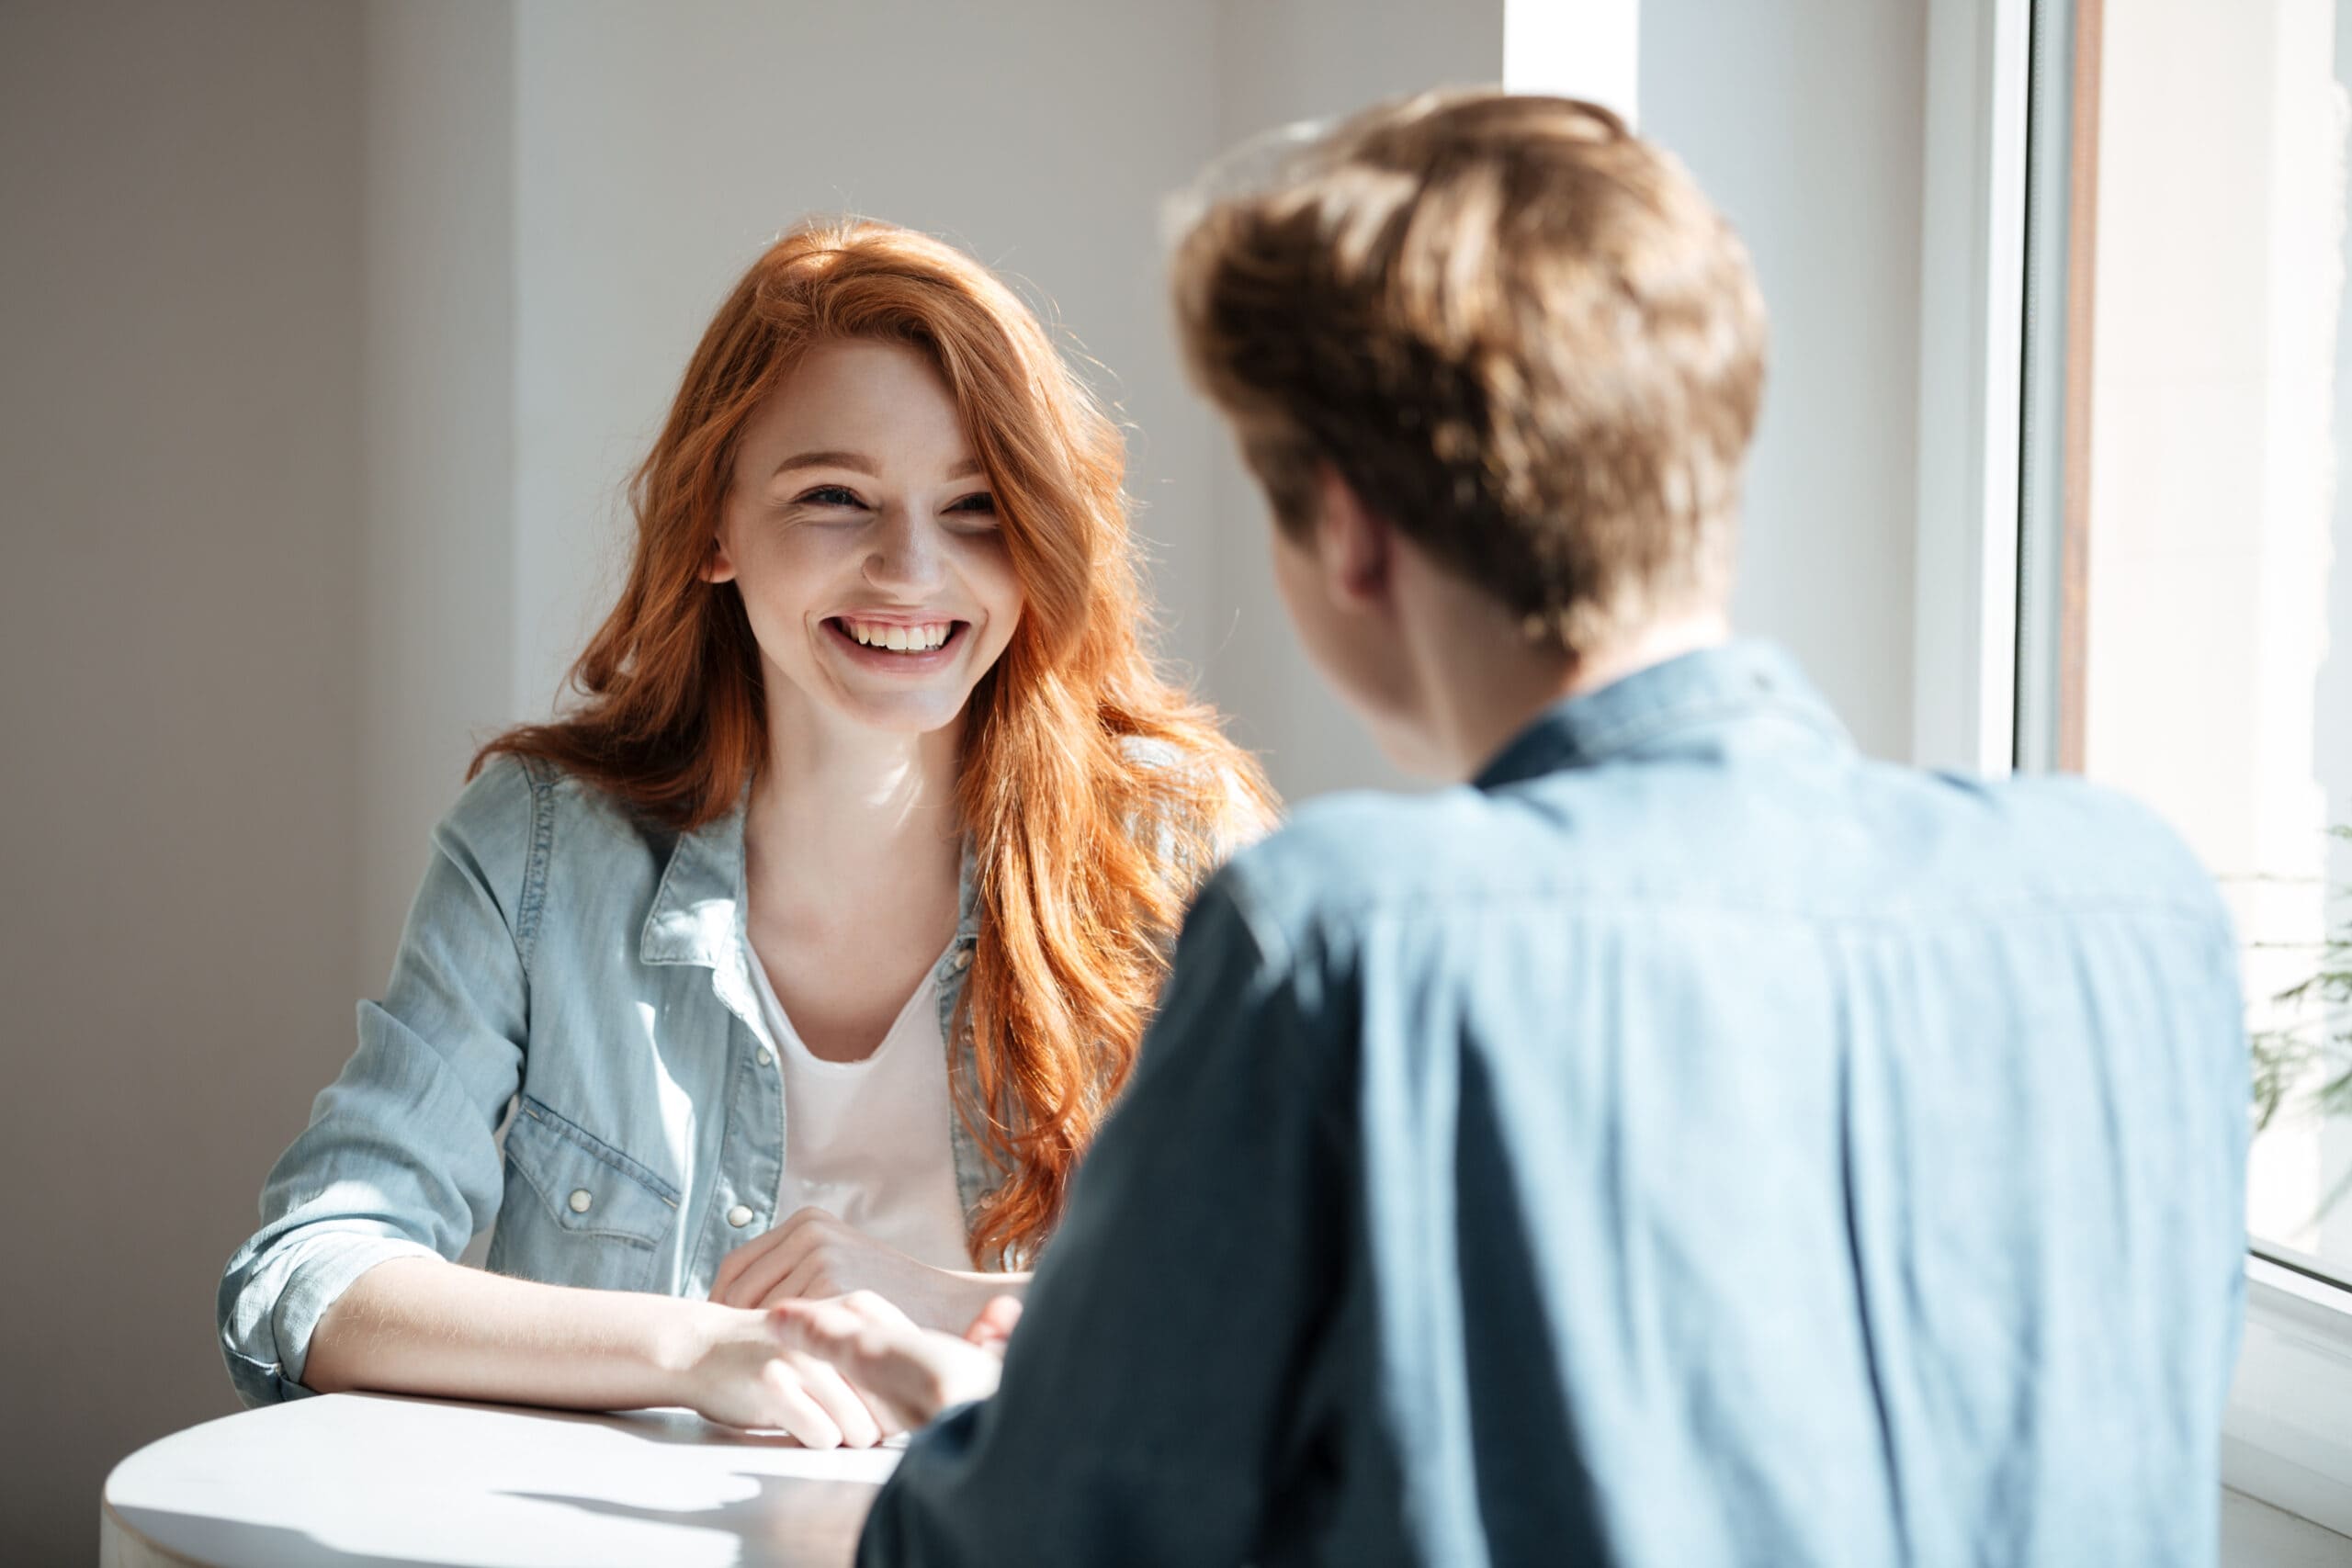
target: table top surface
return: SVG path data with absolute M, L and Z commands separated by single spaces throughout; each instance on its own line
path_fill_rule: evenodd
M 813 1451 L 783 1438 L 722 1428 L 684 1410 L 593 1415 L 369 1394 L 313 1397 L 225 1417 L 168 1437 L 132 1454 L 111 1472 L 104 1491 L 104 1561 L 284 1568 L 329 1564 L 424 1564 L 490 1568 L 638 1564 L 841 1568 L 852 1562 L 857 1534 L 876 1490 L 898 1462 L 899 1450 Z

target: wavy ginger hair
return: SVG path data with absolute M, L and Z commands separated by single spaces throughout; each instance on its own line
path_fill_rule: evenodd
M 957 797 L 975 863 L 980 931 L 956 1022 L 973 1042 L 975 1069 L 954 1085 L 959 1113 L 1006 1178 L 971 1220 L 972 1256 L 1012 1265 L 1033 1258 L 1060 1215 L 1069 1179 L 1130 1070 L 1185 905 L 1219 851 L 1271 817 L 1272 796 L 1255 762 L 1221 735 L 1214 714 L 1159 674 L 1138 637 L 1145 614 L 1127 521 L 1122 439 L 1026 307 L 982 265 L 944 243 L 877 221 L 842 220 L 806 225 L 782 236 L 743 276 L 704 334 L 658 439 L 632 481 L 636 547 L 622 596 L 571 672 L 582 702 L 561 720 L 507 731 L 474 761 L 506 753 L 557 764 L 665 826 L 686 832 L 732 811 L 768 755 L 762 665 L 737 586 L 703 581 L 743 426 L 814 343 L 851 337 L 910 344 L 926 355 L 948 385 L 994 494 L 1001 536 L 1027 602 L 1003 655 L 974 689 L 967 712 Z M 1163 766 L 1137 759 L 1136 741 L 1167 758 Z

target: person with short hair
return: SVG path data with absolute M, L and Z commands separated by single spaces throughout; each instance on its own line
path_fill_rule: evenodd
M 2211 1563 L 2217 1551 L 2218 1432 L 2241 1309 L 2247 1089 L 2235 947 L 2216 889 L 2174 835 L 2132 804 L 2070 779 L 1983 782 L 1865 760 L 1789 657 L 1727 632 L 1738 481 L 1764 379 L 1765 317 L 1741 243 L 1675 161 L 1599 107 L 1474 92 L 1420 97 L 1366 112 L 1198 218 L 1177 251 L 1174 285 L 1183 348 L 1270 497 L 1275 573 L 1310 655 L 1397 761 L 1454 787 L 1318 800 L 1209 882 L 1193 909 L 1130 1094 L 1090 1155 L 1022 1317 L 1001 1303 L 964 1337 L 917 1329 L 872 1296 L 786 1305 L 778 1326 L 921 1431 L 871 1512 L 862 1563 L 1892 1564 Z

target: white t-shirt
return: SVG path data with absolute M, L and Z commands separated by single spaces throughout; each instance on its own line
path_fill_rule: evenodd
M 937 964 L 932 965 L 873 1055 L 854 1062 L 831 1062 L 811 1055 L 786 1017 L 763 967 L 745 943 L 763 1019 L 782 1069 L 785 1159 L 775 1211 L 779 1220 L 804 1207 L 821 1208 L 864 1234 L 933 1268 L 972 1269 L 956 1176 L 950 1130 L 953 1111 L 938 1008 Z

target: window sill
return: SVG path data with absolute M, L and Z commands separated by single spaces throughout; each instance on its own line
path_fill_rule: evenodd
M 2249 1253 L 2245 1325 L 2242 1348 L 2222 1427 L 2222 1477 L 2225 1486 L 2346 1536 L 2352 1536 L 2352 1292 Z
M 2340 1568 L 2352 1558 L 2352 1541 L 2323 1528 L 2225 1488 L 2222 1498 L 2220 1568 Z

